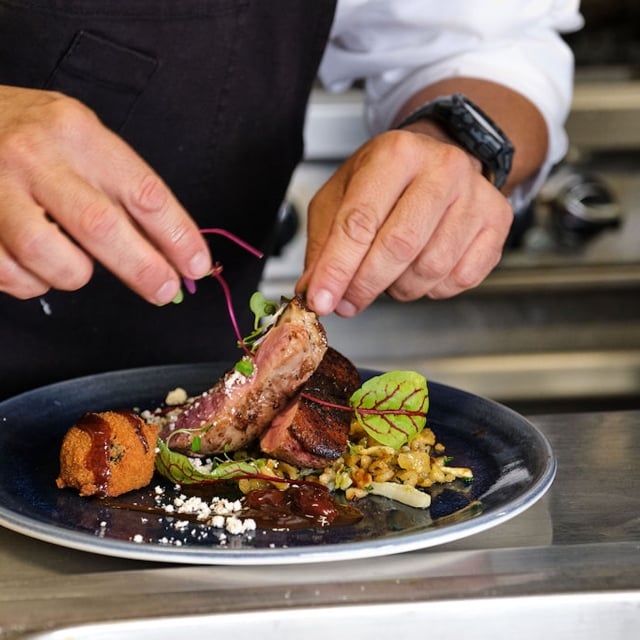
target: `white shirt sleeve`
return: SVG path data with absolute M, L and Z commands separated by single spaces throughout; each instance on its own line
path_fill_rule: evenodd
M 579 0 L 339 0 L 330 39 L 320 69 L 320 79 L 328 90 L 337 92 L 347 89 L 355 80 L 365 80 L 366 116 L 372 134 L 388 129 L 401 106 L 420 89 L 442 79 L 460 76 L 487 79 L 509 87 L 527 97 L 541 112 L 548 126 L 550 144 L 545 164 L 537 176 L 517 189 L 511 198 L 514 209 L 524 206 L 540 188 L 552 166 L 563 158 L 568 147 L 564 126 L 572 100 L 574 60 L 572 53 L 559 34 L 580 29 L 583 23 L 579 10 Z

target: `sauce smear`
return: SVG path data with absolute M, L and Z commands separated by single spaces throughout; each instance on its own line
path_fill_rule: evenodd
M 258 527 L 275 529 L 286 528 L 307 528 L 317 526 L 343 526 L 358 523 L 364 515 L 356 508 L 338 503 L 326 487 L 315 483 L 293 484 L 283 490 L 272 488 L 251 491 L 245 497 L 245 508 L 241 516 L 254 519 Z

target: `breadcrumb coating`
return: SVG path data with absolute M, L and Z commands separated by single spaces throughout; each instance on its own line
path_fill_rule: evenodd
M 148 485 L 151 481 L 154 471 L 155 452 L 158 426 L 146 423 L 139 415 L 126 411 L 109 411 L 96 413 L 87 413 L 66 432 L 60 451 L 60 472 L 56 482 L 59 488 L 76 488 L 81 496 L 113 497 Z

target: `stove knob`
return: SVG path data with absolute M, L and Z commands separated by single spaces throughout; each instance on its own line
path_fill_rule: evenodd
M 574 246 L 582 244 L 604 230 L 619 227 L 622 221 L 622 209 L 607 186 L 599 178 L 589 175 L 576 173 L 567 177 L 566 181 L 550 203 L 550 218 L 553 231 L 559 241 L 566 246 Z

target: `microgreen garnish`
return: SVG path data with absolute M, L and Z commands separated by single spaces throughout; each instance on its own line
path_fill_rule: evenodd
M 238 344 L 245 350 L 246 356 L 236 363 L 234 368 L 242 374 L 248 377 L 253 373 L 254 366 L 251 360 L 251 356 L 253 351 L 257 345 L 259 339 L 263 336 L 269 325 L 262 322 L 265 318 L 274 316 L 280 308 L 280 304 L 266 300 L 261 292 L 257 291 L 250 297 L 250 308 L 254 314 L 254 324 L 253 331 L 247 336 L 238 340 Z
M 261 292 L 257 291 L 252 294 L 249 305 L 254 315 L 254 324 L 253 331 L 242 340 L 246 347 L 252 348 L 255 344 L 256 340 L 264 333 L 265 328 L 262 322 L 264 319 L 273 316 L 280 309 L 280 305 L 275 302 L 267 300 Z
M 244 342 L 239 329 L 233 307 L 232 297 L 227 283 L 222 275 L 223 267 L 221 263 L 215 263 L 209 275 L 217 280 L 222 288 L 227 305 L 228 313 L 240 346 L 244 348 Z M 258 258 L 265 257 L 261 251 L 227 230 L 219 228 L 205 228 L 199 230 L 203 235 L 210 234 L 223 236 L 235 243 Z M 185 287 L 190 294 L 195 294 L 197 289 L 196 282 L 192 279 L 184 277 L 183 279 Z M 173 300 L 174 303 L 180 303 L 183 298 L 181 291 Z
M 249 377 L 253 372 L 254 368 L 253 364 L 249 358 L 244 358 L 235 363 L 234 369 L 237 371 L 246 377 Z

